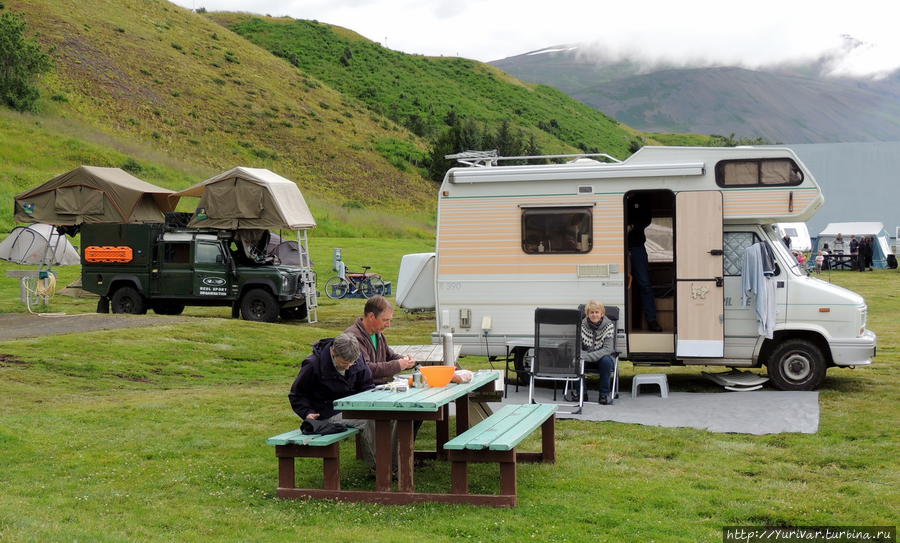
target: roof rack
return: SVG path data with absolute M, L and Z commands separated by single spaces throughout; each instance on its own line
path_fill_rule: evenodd
M 496 166 L 499 161 L 525 160 L 548 159 L 559 159 L 566 158 L 573 159 L 598 157 L 606 159 L 609 162 L 620 163 L 623 162 L 605 153 L 590 153 L 546 155 L 517 156 L 503 157 L 497 156 L 498 150 L 482 151 L 467 150 L 460 153 L 445 155 L 445 158 L 449 160 L 455 160 L 467 166 L 480 167 L 487 167 Z

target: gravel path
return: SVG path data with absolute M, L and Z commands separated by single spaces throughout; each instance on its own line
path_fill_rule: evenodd
M 0 315 L 0 341 L 86 331 L 168 325 L 186 321 L 188 318 L 151 315 L 132 315 L 87 313 L 62 316 L 43 316 L 24 313 L 6 313 Z

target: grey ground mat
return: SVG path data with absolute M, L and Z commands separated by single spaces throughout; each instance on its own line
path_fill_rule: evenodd
M 790 392 L 763 390 L 738 393 L 734 392 L 695 393 L 670 391 L 668 398 L 664 399 L 652 388 L 633 399 L 623 385 L 620 395 L 613 405 L 598 405 L 596 389 L 590 391 L 582 413 L 578 415 L 558 414 L 558 418 L 595 421 L 609 421 L 666 427 L 688 427 L 723 433 L 742 433 L 759 435 L 788 432 L 817 433 L 819 418 L 818 392 Z M 528 399 L 528 387 L 520 387 L 518 393 L 510 386 L 509 395 L 502 403 L 526 403 Z M 553 391 L 547 388 L 535 388 L 535 401 L 551 403 Z M 562 403 L 562 395 L 560 390 L 557 395 L 558 403 Z M 501 404 L 489 404 L 496 410 Z

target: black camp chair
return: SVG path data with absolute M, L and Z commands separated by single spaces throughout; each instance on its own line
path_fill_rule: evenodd
M 534 356 L 529 374 L 529 403 L 533 403 L 535 379 L 566 382 L 566 391 L 571 386 L 578 386 L 578 404 L 565 407 L 577 407 L 575 411 L 561 412 L 575 414 L 581 413 L 584 394 L 584 364 L 581 358 L 581 349 L 580 330 L 582 313 L 574 309 L 536 308 L 535 313 Z M 554 387 L 554 402 L 556 399 L 556 391 Z
M 614 367 L 611 376 L 612 382 L 610 390 L 610 397 L 611 403 L 619 397 L 619 353 L 617 349 L 618 324 L 619 318 L 619 308 L 616 306 L 605 306 L 605 315 L 613 322 L 614 328 L 612 357 L 614 362 Z M 585 372 L 593 370 L 599 372 L 599 363 L 585 362 Z M 581 304 L 578 309 L 583 317 L 584 313 L 585 304 Z

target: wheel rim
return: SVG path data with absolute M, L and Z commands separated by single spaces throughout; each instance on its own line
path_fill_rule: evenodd
M 812 372 L 812 364 L 808 357 L 800 353 L 794 352 L 785 357 L 781 364 L 782 372 L 787 379 L 797 382 L 809 378 Z
M 120 307 L 120 312 L 125 313 L 134 313 L 134 301 L 130 296 L 125 296 L 120 299 L 119 309 Z
M 251 300 L 250 307 L 249 307 L 251 315 L 257 320 L 262 319 L 265 313 L 266 305 L 263 301 L 258 299 Z

